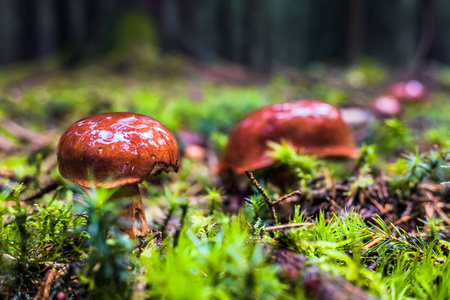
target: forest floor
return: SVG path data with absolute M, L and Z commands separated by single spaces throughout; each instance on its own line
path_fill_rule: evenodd
M 148 298 L 183 299 L 450 299 L 449 227 L 450 223 L 450 186 L 444 183 L 450 180 L 450 123 L 449 112 L 450 68 L 441 67 L 430 70 L 422 79 L 428 91 L 424 99 L 412 103 L 402 102 L 402 111 L 395 117 L 381 117 L 373 110 L 372 99 L 387 92 L 390 84 L 400 78 L 375 62 L 367 60 L 346 68 L 317 64 L 303 70 L 281 69 L 270 76 L 250 71 L 240 66 L 225 63 L 209 65 L 179 56 L 138 55 L 99 59 L 66 70 L 52 61 L 8 67 L 0 71 L 0 295 L 4 299 L 139 299 Z M 84 189 L 62 178 L 58 171 L 56 148 L 60 135 L 74 122 L 89 115 L 111 111 L 130 111 L 148 115 L 160 121 L 173 132 L 179 143 L 182 164 L 178 173 L 163 174 L 141 185 L 150 230 L 143 239 L 131 240 L 115 225 L 117 205 L 108 200 L 112 192 L 105 189 Z M 319 99 L 343 109 L 361 150 L 357 159 L 335 160 L 303 155 L 286 143 L 274 145 L 271 153 L 276 165 L 246 174 L 220 175 L 215 172 L 229 134 L 238 121 L 249 112 L 262 106 L 294 99 Z M 298 191 L 286 199 L 281 196 Z

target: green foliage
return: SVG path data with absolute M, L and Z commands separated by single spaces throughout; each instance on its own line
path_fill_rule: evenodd
M 315 176 L 319 169 L 320 163 L 315 156 L 309 155 L 303 155 L 294 149 L 289 143 L 284 140 L 282 140 L 280 144 L 268 141 L 268 144 L 271 149 L 269 153 L 270 156 L 275 159 L 278 163 L 286 165 L 298 178 L 303 180 L 310 179 Z
M 79 249 L 81 240 L 74 237 L 73 230 L 80 224 L 81 220 L 73 216 L 72 204 L 64 205 L 60 201 L 55 201 L 55 197 L 48 199 L 48 204 L 35 204 L 32 209 L 20 202 L 20 197 L 25 185 L 20 185 L 8 190 L 3 190 L 0 196 L 1 205 L 0 214 L 0 277 L 3 281 L 0 292 L 14 291 L 21 298 L 22 293 L 33 289 L 35 281 L 41 279 L 41 274 L 33 271 L 39 269 L 43 263 L 61 263 L 71 259 L 78 259 L 83 253 Z M 7 205 L 9 200 L 14 202 L 13 206 Z
M 235 217 L 226 223 L 220 223 L 220 230 L 214 235 L 206 233 L 199 236 L 199 232 L 194 232 L 188 225 L 183 229 L 176 249 L 169 246 L 159 248 L 153 247 L 146 250 L 141 254 L 141 263 L 146 272 L 143 279 L 150 285 L 146 296 L 170 299 L 234 299 L 238 298 L 245 299 L 272 299 L 280 297 L 285 291 L 285 286 L 279 282 L 276 276 L 276 268 L 272 265 L 268 265 L 265 260 L 261 245 L 251 242 L 247 226 L 241 217 Z
M 207 192 L 208 192 L 207 197 L 209 201 L 208 205 L 209 207 L 210 214 L 214 214 L 216 212 L 220 212 L 222 207 L 222 199 L 224 192 L 221 190 L 214 187 L 215 188 L 206 188 Z
M 448 299 L 450 295 L 450 271 L 447 253 L 448 226 L 441 218 L 434 216 L 413 222 L 420 227 L 406 230 L 377 218 L 363 219 L 358 211 L 344 212 L 341 203 L 333 204 L 334 214 L 320 211 L 311 217 L 297 205 L 289 223 L 310 223 L 305 226 L 277 230 L 266 228 L 271 220 L 269 207 L 261 195 L 247 195 L 241 214 L 227 214 L 223 208 L 234 195 L 221 188 L 207 164 L 182 158 L 182 167 L 177 175 L 161 174 L 158 180 L 142 183 L 151 231 L 142 243 L 135 244 L 117 228 L 118 205 L 108 200 L 112 191 L 96 188 L 87 192 L 73 186 L 63 187 L 38 199 L 34 203 L 19 201 L 52 179 L 60 179 L 51 147 L 35 149 L 33 145 L 0 126 L 0 133 L 15 143 L 14 155 L 1 155 L 0 170 L 13 170 L 19 183 L 0 177 L 0 298 L 35 298 L 50 269 L 55 268 L 59 271 L 49 286 L 51 298 L 62 290 L 70 298 L 110 299 L 143 298 L 190 299 L 311 299 L 302 285 L 288 288 L 278 277 L 278 266 L 266 260 L 272 248 L 286 248 L 308 257 L 308 264 L 320 265 L 321 270 L 344 277 L 380 299 Z M 313 96 L 338 105 L 345 103 L 353 106 L 356 93 L 370 94 L 387 76 L 386 71 L 374 61 L 365 60 L 346 70 L 329 69 L 322 65 L 311 73 L 276 74 L 268 85 L 247 84 L 237 85 L 221 84 L 203 77 L 187 78 L 182 74 L 200 72 L 188 62 L 180 64 L 180 58 L 163 56 L 158 52 L 156 35 L 152 24 L 138 12 L 124 17 L 118 29 L 116 47 L 107 59 L 70 71 L 64 71 L 48 65 L 34 75 L 29 68 L 7 68 L 0 72 L 0 117 L 14 120 L 23 127 L 52 134 L 60 132 L 74 121 L 90 114 L 108 111 L 132 111 L 149 115 L 159 120 L 176 133 L 183 129 L 193 130 L 209 138 L 218 153 L 225 147 L 228 133 L 247 112 L 270 103 Z M 386 159 L 392 162 L 401 152 L 414 150 L 416 140 L 420 147 L 438 144 L 439 150 L 409 153 L 387 166 L 389 197 L 383 205 L 393 205 L 399 195 L 400 209 L 409 195 L 421 197 L 420 183 L 448 181 L 448 129 L 448 94 L 443 91 L 434 93 L 428 102 L 407 106 L 401 120 L 393 119 L 380 121 L 365 140 L 373 144 L 362 146 L 353 171 L 345 163 L 325 161 L 299 153 L 285 141 L 270 144 L 272 156 L 294 174 L 304 195 L 308 194 L 304 207 L 313 203 L 313 192 L 325 197 L 319 205 L 331 203 L 332 187 L 350 188 L 349 193 L 376 187 L 376 175 Z M 326 180 L 316 182 L 321 192 L 306 184 L 309 180 L 318 178 L 327 169 Z M 279 192 L 279 188 L 268 183 L 265 187 L 271 197 Z M 445 199 L 449 189 L 443 188 L 432 196 Z M 281 216 L 282 209 L 293 210 L 287 203 L 274 207 Z M 346 198 L 345 189 L 339 189 L 336 202 Z M 25 185 L 18 184 L 28 176 L 32 180 Z M 236 176 L 237 186 L 246 183 Z M 56 76 L 46 75 L 50 69 Z M 442 209 L 449 209 L 441 200 Z
M 434 175 L 440 177 L 435 173 L 439 170 L 439 165 L 443 162 L 443 158 L 439 152 L 433 150 L 428 153 L 418 153 L 420 152 L 405 154 L 395 162 L 393 168 L 398 175 L 392 178 L 389 182 L 389 187 L 393 190 L 401 193 L 407 195 L 411 194 L 417 187 L 421 183 L 428 177 Z
M 360 173 L 369 173 L 377 158 L 376 153 L 376 145 L 373 144 L 371 145 L 362 144 L 359 154 L 355 162 L 355 165 L 356 169 L 360 170 Z
M 148 15 L 142 13 L 137 11 L 131 11 L 123 14 L 118 22 L 118 24 L 115 35 L 114 35 L 116 47 L 120 49 L 120 51 L 128 51 L 123 47 L 135 47 L 137 43 L 141 45 L 141 46 L 146 44 L 153 45 L 157 44 L 157 34 L 156 29 L 149 19 Z
M 397 119 L 387 119 L 378 124 L 376 130 L 375 142 L 380 153 L 388 153 L 397 151 L 405 149 L 410 149 L 413 145 L 414 139 L 410 130 L 404 123 Z
M 254 195 L 246 199 L 246 212 L 249 218 L 250 219 L 254 221 L 252 222 L 257 222 L 262 219 L 265 219 L 265 217 L 268 212 L 269 208 L 266 202 L 262 196 L 260 195 Z
M 442 168 L 449 169 L 450 169 L 450 166 L 442 166 Z M 442 184 L 450 184 L 450 180 L 449 182 L 442 182 Z
M 385 70 L 381 67 L 379 63 L 373 60 L 368 58 L 364 58 L 350 68 L 348 70 L 346 74 L 347 81 L 354 86 L 360 86 L 368 84 L 375 84 L 381 82 L 387 78 L 387 74 Z
M 120 212 L 118 204 L 113 201 L 108 201 L 111 196 L 113 191 L 109 189 L 91 189 L 91 195 L 85 195 L 85 205 L 78 208 L 80 212 L 87 220 L 87 224 L 80 229 L 82 234 L 87 235 L 89 247 L 81 277 L 83 283 L 87 284 L 90 291 L 89 298 L 94 299 L 127 299 L 131 294 L 131 289 L 133 281 L 132 275 L 129 271 L 131 264 L 129 263 L 128 254 L 131 250 L 133 245 L 127 235 L 123 234 L 117 226 L 117 219 Z
M 443 279 L 449 276 L 449 263 L 436 241 L 427 242 L 420 230 L 418 237 L 412 236 L 405 231 L 392 225 L 388 225 L 379 217 L 374 219 L 372 225 L 363 220 L 356 212 L 331 216 L 330 220 L 325 219 L 324 214 L 319 214 L 312 226 L 292 228 L 288 231 L 275 233 L 277 240 L 294 251 L 301 253 L 309 257 L 323 269 L 345 276 L 360 286 L 365 287 L 382 299 L 445 299 L 450 296 L 450 286 Z M 291 223 L 302 223 L 306 221 L 298 206 Z M 371 272 L 367 267 L 374 264 Z
M 322 100 L 333 105 L 340 106 L 347 103 L 350 99 L 350 95 L 342 89 L 330 87 L 329 85 L 325 84 L 317 84 L 312 87 L 311 92 L 314 96 L 314 98 L 319 99 L 324 99 Z
M 424 139 L 428 142 L 439 146 L 445 149 L 446 148 L 450 148 L 450 133 L 447 126 L 441 126 L 439 127 L 435 127 L 428 130 L 424 132 Z

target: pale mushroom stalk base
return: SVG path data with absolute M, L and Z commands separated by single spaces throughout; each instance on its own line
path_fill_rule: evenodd
M 118 188 L 111 197 L 110 199 L 117 202 L 124 206 L 123 211 L 119 219 L 120 227 L 123 232 L 129 235 L 130 238 L 135 238 L 141 236 L 145 236 L 148 226 L 145 214 L 145 209 L 142 200 L 138 184 L 131 184 L 118 187 Z

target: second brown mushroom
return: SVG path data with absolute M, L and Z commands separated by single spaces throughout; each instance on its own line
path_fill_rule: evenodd
M 269 149 L 268 141 L 280 142 L 283 138 L 298 150 L 306 154 L 312 154 L 323 157 L 356 157 L 359 151 L 355 146 L 351 130 L 342 118 L 338 109 L 329 104 L 315 100 L 300 100 L 266 106 L 250 113 L 239 122 L 230 135 L 228 143 L 221 158 L 218 171 L 223 172 L 230 170 L 236 173 L 242 173 L 246 170 L 254 170 L 271 165 L 274 161 L 267 153 Z

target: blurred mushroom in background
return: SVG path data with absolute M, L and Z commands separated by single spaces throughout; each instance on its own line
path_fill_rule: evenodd
M 426 96 L 427 92 L 426 88 L 420 81 L 414 80 L 407 81 L 399 82 L 392 84 L 389 88 L 389 94 L 401 101 L 406 101 L 415 102 L 424 100 Z
M 280 103 L 264 107 L 250 113 L 239 122 L 231 134 L 227 145 L 220 160 L 218 171 L 223 172 L 231 171 L 235 173 L 242 173 L 246 170 L 254 170 L 271 165 L 275 160 L 267 154 L 269 149 L 268 141 L 278 142 L 285 140 L 297 150 L 303 153 L 316 155 L 322 157 L 356 157 L 359 150 L 355 145 L 351 129 L 344 121 L 339 110 L 330 104 L 315 100 L 299 100 L 290 102 Z
M 397 116 L 401 113 L 402 107 L 401 102 L 395 96 L 389 95 L 382 95 L 375 98 L 372 103 L 373 108 L 378 115 L 385 117 L 393 117 Z

